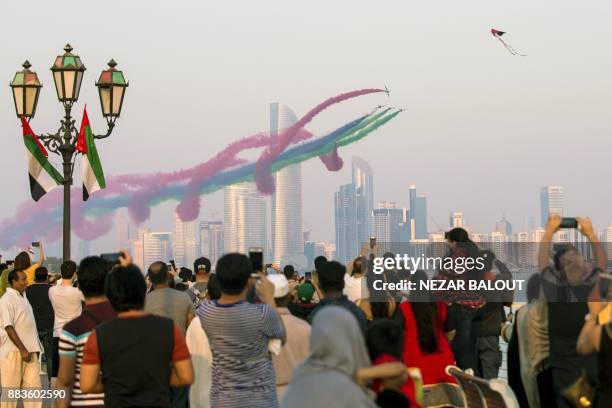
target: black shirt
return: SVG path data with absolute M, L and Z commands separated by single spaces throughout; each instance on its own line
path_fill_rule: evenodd
M 54 326 L 54 311 L 48 295 L 48 292 L 51 285 L 47 283 L 36 283 L 36 282 L 26 287 L 26 296 L 32 307 L 38 332 L 45 330 L 52 330 Z
M 368 321 L 363 311 L 354 303 L 348 299 L 346 295 L 342 295 L 331 299 L 324 299 L 320 301 L 318 305 L 314 308 L 308 317 L 308 320 L 311 324 L 317 312 L 322 308 L 330 305 L 343 307 L 353 314 L 357 320 L 361 329 L 363 333 L 365 333 L 367 326 Z

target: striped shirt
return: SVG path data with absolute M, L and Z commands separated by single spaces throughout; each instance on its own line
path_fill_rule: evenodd
M 214 301 L 202 303 L 197 310 L 197 314 L 208 337 L 213 357 L 211 393 L 211 408 L 271 408 L 278 407 L 275 382 L 275 374 L 268 346 L 268 340 L 272 338 L 283 338 L 283 326 L 277 314 L 270 306 L 263 304 L 253 304 L 242 301 L 231 304 L 220 304 Z
M 85 309 L 81 315 L 66 324 L 61 332 L 59 340 L 59 356 L 75 359 L 75 374 L 70 406 L 87 406 L 104 407 L 104 394 L 82 394 L 80 388 L 80 371 L 83 355 L 83 350 L 89 336 L 94 328 L 100 323 L 109 320 L 116 315 L 109 302 L 105 302 L 91 305 L 86 305 Z

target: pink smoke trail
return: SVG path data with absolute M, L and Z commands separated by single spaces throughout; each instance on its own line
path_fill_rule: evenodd
M 341 94 L 330 98 L 321 103 L 311 110 L 297 122 L 285 131 L 280 134 L 277 143 L 271 144 L 261 155 L 256 164 L 255 179 L 258 189 L 262 194 L 271 195 L 275 190 L 274 180 L 271 173 L 271 166 L 279 155 L 284 151 L 291 142 L 297 131 L 305 126 L 318 114 L 330 106 L 355 97 L 373 93 L 386 92 L 386 90 L 371 88 L 353 91 Z
M 344 163 L 341 157 L 339 156 L 337 146 L 327 155 L 318 156 L 323 163 L 328 171 L 338 171 L 342 169 Z

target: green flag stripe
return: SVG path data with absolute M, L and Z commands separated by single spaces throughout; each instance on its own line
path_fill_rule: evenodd
M 105 183 L 105 179 L 100 159 L 95 145 L 93 133 L 90 126 L 88 124 L 85 128 L 85 137 L 87 149 L 87 157 L 91 168 L 101 189 L 106 187 Z
M 63 178 L 60 173 L 59 173 L 42 153 L 32 137 L 28 136 L 24 136 L 24 142 L 26 147 L 32 155 L 38 162 L 43 168 L 53 179 L 58 185 L 63 183 Z

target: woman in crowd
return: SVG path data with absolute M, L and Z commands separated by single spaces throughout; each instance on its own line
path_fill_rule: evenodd
M 318 312 L 313 321 L 310 343 L 311 354 L 294 372 L 293 379 L 287 390 L 281 406 L 289 408 L 331 407 L 340 408 L 373 408 L 377 406 L 367 390 L 359 384 L 370 376 L 363 370 L 370 368 L 370 362 L 363 335 L 356 320 L 346 309 L 335 306 L 327 306 Z M 390 368 L 394 369 L 398 366 L 384 366 L 380 369 Z M 393 376 L 397 377 L 403 374 L 395 372 Z
M 345 276 L 345 284 L 343 292 L 348 298 L 352 302 L 358 303 L 361 299 L 366 298 L 365 282 L 364 277 L 367 267 L 367 261 L 361 256 L 354 259 L 350 269 Z
M 442 383 L 455 383 L 454 379 L 445 372 L 446 366 L 454 364 L 455 360 L 448 341 L 445 326 L 447 315 L 446 306 L 441 302 L 429 302 L 428 293 L 417 291 L 412 294 L 408 302 L 404 302 L 399 305 L 404 331 L 403 339 L 402 360 L 407 367 L 416 367 L 421 370 L 423 385 Z M 412 403 L 416 403 L 415 399 L 414 386 L 409 379 L 402 388 L 403 392 L 410 397 Z M 426 274 L 422 271 L 417 271 L 413 276 L 412 280 L 419 288 L 419 282 L 427 280 Z

